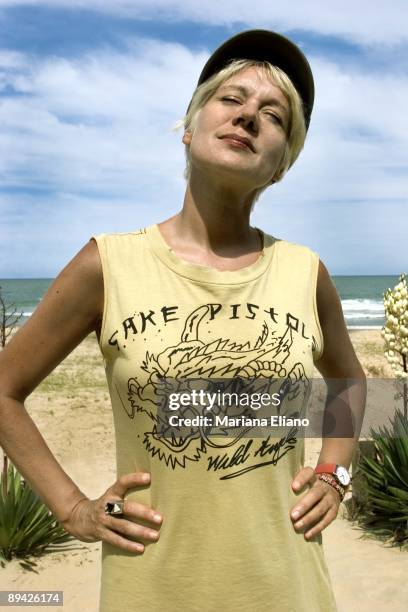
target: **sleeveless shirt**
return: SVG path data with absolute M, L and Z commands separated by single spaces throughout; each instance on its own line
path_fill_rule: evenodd
M 263 609 L 284 612 L 328 612 L 337 610 L 322 546 L 322 533 L 307 541 L 294 528 L 289 512 L 307 489 L 298 494 L 292 491 L 291 482 L 304 461 L 304 440 L 300 437 L 273 438 L 247 437 L 209 438 L 193 435 L 182 438 L 159 437 L 156 395 L 161 377 L 245 375 L 249 374 L 312 379 L 314 364 L 323 353 L 323 337 L 317 313 L 316 290 L 319 257 L 312 249 L 262 233 L 263 250 L 254 264 L 235 271 L 223 271 L 185 261 L 174 253 L 155 224 L 133 232 L 94 235 L 101 259 L 104 283 L 104 309 L 99 342 L 112 404 L 116 443 L 117 475 L 144 470 L 151 474 L 150 485 L 129 490 L 124 497 L 160 511 L 163 518 L 158 542 L 145 542 L 144 554 L 129 553 L 102 541 L 102 562 L 100 612 L 121 612 L 125 609 L 143 612 L 216 612 L 257 612 Z

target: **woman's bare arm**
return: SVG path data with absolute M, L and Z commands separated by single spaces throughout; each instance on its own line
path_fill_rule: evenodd
M 61 522 L 67 518 L 76 504 L 86 497 L 59 465 L 24 406 L 25 399 L 53 369 L 91 332 L 99 330 L 103 309 L 103 283 L 102 268 L 96 243 L 92 240 L 81 249 L 56 278 L 31 317 L 17 332 L 0 353 L 0 443 L 5 452 L 32 487 Z
M 315 365 L 324 378 L 350 378 L 354 376 L 364 376 L 364 371 L 357 357 L 348 332 L 342 309 L 340 297 L 325 265 L 320 259 L 319 266 L 316 298 L 319 318 L 324 338 L 324 349 L 322 357 Z
M 352 345 L 342 311 L 341 302 L 336 289 L 324 264 L 320 260 L 317 285 L 317 307 L 324 340 L 323 354 L 315 365 L 322 375 L 328 387 L 328 395 L 324 413 L 330 413 L 337 423 L 335 431 L 339 431 L 339 424 L 348 431 L 347 436 L 333 433 L 339 437 L 324 436 L 317 464 L 333 463 L 349 467 L 354 454 L 364 413 L 366 397 L 366 377 Z M 338 492 L 329 484 L 318 479 L 312 466 L 305 466 L 298 471 L 292 482 L 292 489 L 296 492 L 301 492 L 306 485 L 310 487 L 291 509 L 290 516 L 295 530 L 304 532 L 305 539 L 309 540 L 326 528 L 337 516 L 340 500 Z M 349 417 L 353 414 L 354 422 Z
M 326 410 L 330 410 L 338 421 L 342 418 L 344 424 L 352 413 L 354 421 L 354 437 L 324 437 L 318 463 L 335 463 L 343 465 L 348 468 L 352 460 L 358 439 L 364 414 L 366 397 L 366 376 L 356 354 L 349 335 L 344 318 L 340 298 L 325 266 L 320 260 L 317 287 L 317 301 L 318 313 L 324 340 L 324 346 L 323 355 L 315 365 L 324 378 L 332 399 L 326 406 Z M 341 418 L 339 410 L 344 413 Z

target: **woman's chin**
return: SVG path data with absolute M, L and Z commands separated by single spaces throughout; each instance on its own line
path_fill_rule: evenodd
M 247 168 L 244 164 L 234 163 L 230 160 L 222 160 L 215 163 L 212 161 L 195 165 L 196 175 L 198 177 L 202 174 L 206 181 L 213 179 L 213 180 L 217 182 L 224 179 L 229 181 L 233 180 L 233 185 L 242 185 L 242 187 L 249 190 L 258 188 L 266 182 L 267 178 L 256 175 Z

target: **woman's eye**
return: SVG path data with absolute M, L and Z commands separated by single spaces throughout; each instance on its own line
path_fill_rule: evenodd
M 279 116 L 272 113 L 268 113 L 266 114 L 270 117 L 280 125 L 282 125 L 282 121 L 280 117 Z
M 283 126 L 283 122 L 281 118 L 277 115 L 273 113 L 269 112 L 265 114 L 273 120 L 273 121 L 281 126 Z M 221 101 L 229 102 L 237 104 L 240 104 L 241 102 L 240 100 L 229 96 L 225 96 L 221 98 Z

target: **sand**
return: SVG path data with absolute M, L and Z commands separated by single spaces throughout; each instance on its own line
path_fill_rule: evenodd
M 52 451 L 70 476 L 89 497 L 97 498 L 115 481 L 115 451 L 112 415 L 102 362 L 95 336 L 91 334 L 71 354 L 35 391 L 26 401 L 27 409 L 41 431 Z M 408 553 L 394 548 L 387 548 L 375 540 L 359 539 L 362 533 L 344 518 L 345 508 L 343 503 L 337 518 L 323 533 L 324 548 L 338 606 L 339 612 L 347 612 L 357 607 L 359 612 L 388 611 L 399 612 L 407 609 L 408 595 Z M 38 607 L 39 610 L 56 609 L 67 612 L 76 611 L 97 612 L 98 607 L 101 564 L 100 560 L 101 542 L 86 544 L 78 541 L 74 550 L 67 552 L 53 552 L 36 560 L 36 564 L 30 572 L 21 567 L 19 560 L 14 559 L 0 570 L 0 590 L 62 590 L 64 594 L 64 607 Z M 383 345 L 379 330 L 350 330 L 350 336 L 358 356 L 368 377 L 392 377 L 392 371 L 382 353 Z M 306 465 L 315 465 L 321 444 L 318 439 L 306 441 Z M 92 431 L 92 443 L 84 449 L 84 440 L 89 440 L 89 431 Z

